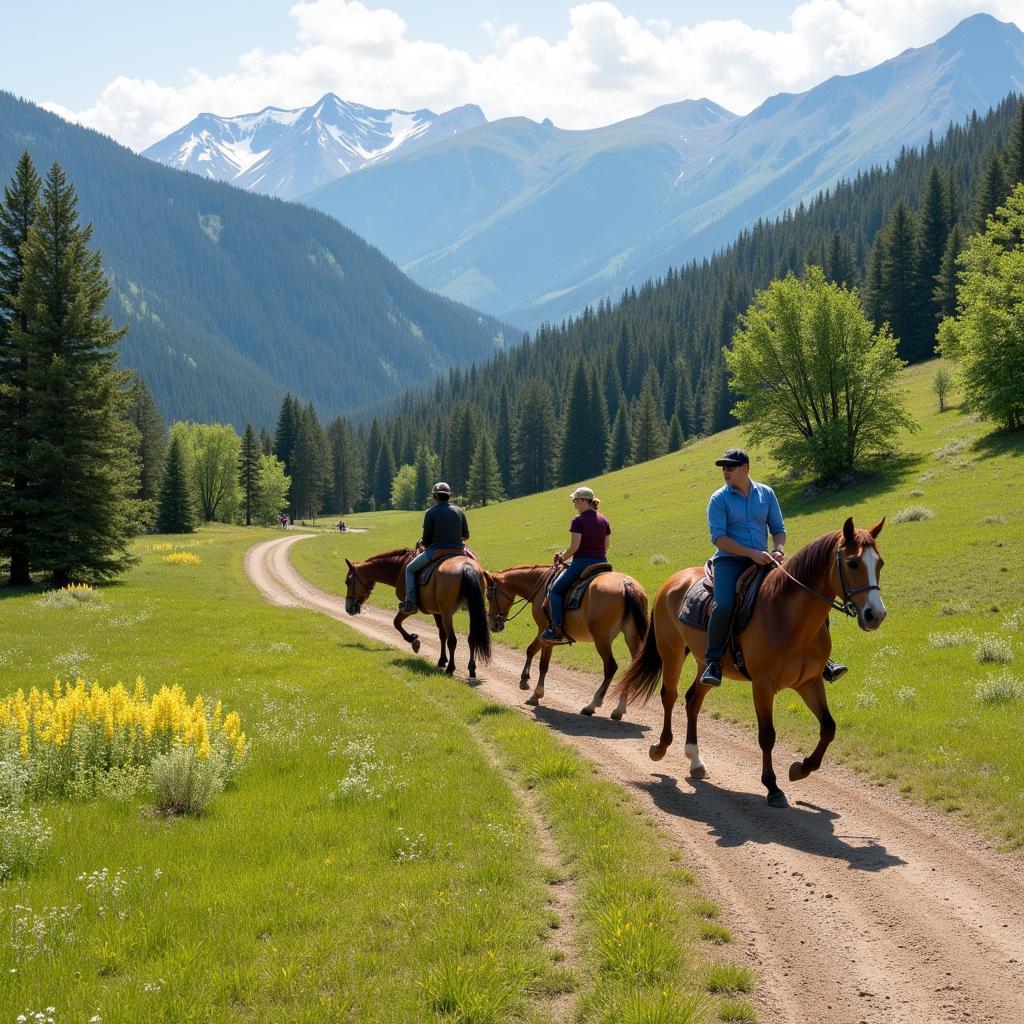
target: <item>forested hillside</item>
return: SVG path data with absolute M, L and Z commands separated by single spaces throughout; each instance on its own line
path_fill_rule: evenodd
M 427 393 L 409 392 L 373 429 L 365 467 L 368 499 L 381 466 L 381 444 L 394 467 L 413 460 L 419 444 L 440 457 L 440 471 L 458 492 L 467 491 L 473 455 L 484 432 L 492 442 L 506 495 L 525 494 L 664 454 L 691 436 L 719 431 L 733 422 L 722 351 L 757 290 L 811 262 L 822 266 L 831 280 L 859 287 L 870 317 L 893 327 L 902 357 L 912 362 L 931 356 L 939 318 L 953 309 L 955 281 L 953 259 L 969 236 L 1024 175 L 1024 111 L 1015 95 L 985 115 L 951 127 L 942 139 L 921 149 L 905 150 L 891 167 L 872 169 L 773 222 L 760 222 L 715 257 L 667 271 L 665 277 L 561 325 L 544 327 L 525 343 L 464 371 L 452 370 Z M 382 479 L 376 485 L 376 504 L 389 492 Z M 563 429 L 567 421 L 584 426 L 569 433 Z
M 26 149 L 42 173 L 57 160 L 77 188 L 83 222 L 94 223 L 94 243 L 101 251 L 112 286 L 108 312 L 130 329 L 121 346 L 121 365 L 139 369 L 166 417 L 270 425 L 287 390 L 333 415 L 381 400 L 457 364 L 487 357 L 506 342 L 499 323 L 418 287 L 372 247 L 324 214 L 158 166 L 95 132 L 72 125 L 10 94 L 0 92 L 0 179 L 6 184 Z

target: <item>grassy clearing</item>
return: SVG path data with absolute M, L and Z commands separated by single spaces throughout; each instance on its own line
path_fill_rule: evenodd
M 4 693 L 78 675 L 109 684 L 143 675 L 151 687 L 173 682 L 238 711 L 252 748 L 236 786 L 214 796 L 202 817 L 171 817 L 157 812 L 153 793 L 111 783 L 92 801 L 47 801 L 10 827 L 42 829 L 41 839 L 0 887 L 0 1005 L 9 1018 L 54 1007 L 59 1024 L 133 1020 L 239 1022 L 419 1021 L 540 1022 L 552 1019 L 552 1000 L 573 992 L 581 1021 L 707 1020 L 717 1013 L 717 1002 L 700 991 L 711 959 L 699 944 L 699 920 L 678 896 L 694 884 L 622 797 L 544 728 L 501 710 L 400 653 L 361 642 L 342 626 L 306 612 L 266 607 L 242 575 L 242 553 L 270 530 L 206 529 L 190 547 L 199 563 L 167 563 L 163 552 L 140 542 L 141 564 L 126 580 L 87 599 L 54 600 L 34 591 L 0 597 L 4 625 L 0 661 Z M 548 886 L 567 876 L 582 894 L 574 968 L 568 971 L 551 938 Z M 545 864 L 519 791 L 530 786 L 557 842 L 563 863 Z
M 775 486 L 786 516 L 790 551 L 829 530 L 838 529 L 848 514 L 865 527 L 888 515 L 889 520 L 879 543 L 887 564 L 881 581 L 889 616 L 880 634 L 864 635 L 849 620 L 833 621 L 834 650 L 852 669 L 829 693 L 839 732 L 829 755 L 926 803 L 952 811 L 1008 848 L 1024 848 L 1024 750 L 1019 743 L 1019 711 L 1024 710 L 1024 659 L 1024 573 L 1019 552 L 1024 549 L 1024 480 L 1020 474 L 1024 437 L 993 432 L 991 426 L 950 408 L 940 414 L 928 389 L 934 362 L 907 371 L 910 404 L 922 430 L 900 437 L 900 456 L 886 460 L 873 475 L 839 490 L 810 493 L 755 450 L 754 476 Z M 738 429 L 696 442 L 676 454 L 591 481 L 614 527 L 612 554 L 616 567 L 637 577 L 651 594 L 675 567 L 698 564 L 711 553 L 705 518 L 706 498 L 721 482 L 712 460 L 725 448 L 743 441 Z M 470 512 L 472 543 L 485 566 L 497 569 L 531 560 L 545 561 L 563 545 L 571 511 L 568 488 Z M 416 540 L 420 514 L 392 513 L 386 517 L 366 515 L 374 527 L 367 534 L 325 537 L 294 548 L 296 565 L 326 589 L 338 591 L 343 586 L 342 556 L 357 557 Z M 782 695 L 775 708 L 781 738 L 805 749 L 816 737 L 816 725 L 797 696 Z M 705 703 L 706 712 L 749 724 L 754 744 L 753 717 L 748 685 L 731 681 Z M 592 646 L 557 651 L 555 659 L 597 672 L 599 664 Z M 504 643 L 525 646 L 533 631 L 524 615 L 501 636 Z M 934 644 L 932 634 L 970 632 L 968 644 Z M 918 506 L 934 514 L 894 523 L 897 512 Z M 394 594 L 380 587 L 374 600 L 391 606 Z M 354 527 L 364 517 L 348 517 Z

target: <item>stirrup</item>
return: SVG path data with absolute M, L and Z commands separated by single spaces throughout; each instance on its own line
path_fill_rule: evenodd
M 828 660 L 823 670 L 822 675 L 825 680 L 829 682 L 835 682 L 848 672 L 848 666 Z
M 563 644 L 571 642 L 561 626 L 557 626 L 551 625 L 542 633 L 540 638 L 543 643 L 551 645 Z
M 405 614 L 415 614 L 418 610 L 418 604 L 415 598 L 410 599 L 408 597 L 399 604 L 399 612 Z

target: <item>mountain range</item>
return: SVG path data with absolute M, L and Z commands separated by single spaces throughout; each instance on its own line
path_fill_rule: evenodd
M 1016 26 L 979 13 L 938 40 L 855 75 L 834 77 L 805 93 L 775 95 L 742 118 L 705 99 L 671 104 L 625 122 L 586 131 L 568 131 L 519 117 L 493 121 L 361 169 L 312 191 L 303 201 L 335 217 L 384 251 L 420 284 L 525 327 L 559 319 L 687 261 L 710 254 L 760 218 L 774 217 L 867 167 L 894 159 L 903 147 L 927 143 L 929 135 L 997 104 L 1007 93 L 1024 88 L 1024 34 Z
M 94 225 L 93 244 L 101 250 L 112 288 L 108 308 L 116 323 L 131 327 L 120 347 L 122 364 L 139 369 L 166 417 L 273 426 L 285 391 L 315 402 L 322 416 L 373 404 L 467 361 L 486 358 L 507 343 L 501 323 L 415 285 L 378 251 L 331 218 L 315 210 L 162 167 L 94 131 L 74 125 L 8 93 L 0 92 L 0 183 L 9 181 L 21 152 L 28 150 L 41 175 L 57 160 L 77 187 L 81 219 Z
M 479 106 L 465 105 L 439 115 L 425 109 L 415 111 L 381 110 L 346 101 L 329 92 L 309 107 L 286 110 L 269 106 L 256 113 L 226 117 L 204 112 L 182 128 L 145 150 L 141 155 L 175 169 L 191 171 L 212 180 L 229 182 L 244 189 L 290 200 L 353 171 L 445 138 L 487 122 Z

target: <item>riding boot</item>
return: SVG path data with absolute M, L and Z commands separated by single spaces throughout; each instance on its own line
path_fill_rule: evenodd
M 824 679 L 829 682 L 834 682 L 843 676 L 848 670 L 848 666 L 833 661 L 830 659 L 827 661 L 822 674 Z
M 407 592 L 405 599 L 400 603 L 399 612 L 406 614 L 414 614 L 418 609 L 418 605 L 415 588 Z

